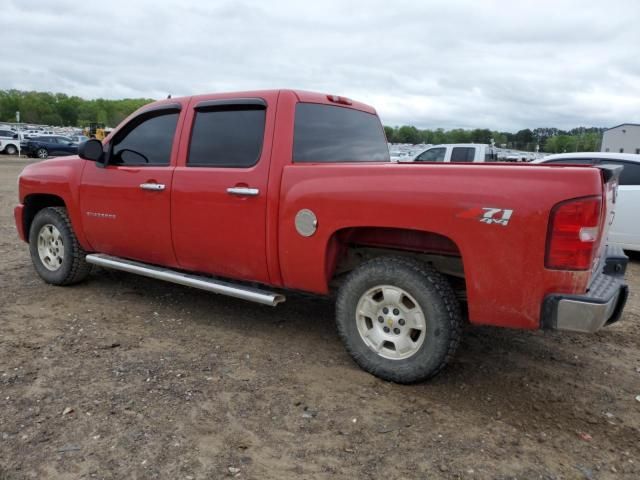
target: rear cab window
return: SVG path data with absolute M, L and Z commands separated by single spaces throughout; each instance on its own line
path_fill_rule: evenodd
M 298 103 L 296 107 L 294 128 L 293 159 L 294 163 L 329 163 L 352 162 L 390 162 L 390 156 L 386 138 L 379 118 L 374 114 L 351 108 L 313 103 Z

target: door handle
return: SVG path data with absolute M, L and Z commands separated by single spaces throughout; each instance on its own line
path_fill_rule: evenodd
M 255 188 L 243 187 L 231 187 L 227 189 L 227 193 L 231 195 L 240 196 L 255 196 L 259 195 L 259 189 Z
M 141 185 L 140 183 L 140 188 L 145 190 L 160 191 L 164 190 L 165 189 L 165 185 L 164 184 L 154 183 L 142 183 Z

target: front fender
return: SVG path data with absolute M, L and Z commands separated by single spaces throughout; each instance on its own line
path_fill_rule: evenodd
M 41 196 L 50 196 L 60 198 L 67 210 L 75 234 L 83 249 L 90 251 L 91 247 L 84 234 L 79 198 L 79 185 L 86 162 L 76 157 L 67 157 L 48 160 L 26 166 L 19 178 L 19 195 L 20 203 L 24 208 L 15 208 L 16 222 L 18 224 L 18 214 L 22 220 L 22 227 L 24 237 L 28 242 L 28 226 L 25 226 L 25 215 L 29 214 L 29 206 L 33 200 Z M 35 208 L 41 208 L 40 204 Z

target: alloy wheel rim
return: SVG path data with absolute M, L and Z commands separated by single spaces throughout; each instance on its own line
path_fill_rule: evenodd
M 59 230 L 53 224 L 47 224 L 42 226 L 38 235 L 38 254 L 42 264 L 50 271 L 56 271 L 62 266 L 64 259 L 64 246 L 62 236 Z
M 426 334 L 426 322 L 424 312 L 415 298 L 402 288 L 390 285 L 379 285 L 370 289 L 361 296 L 356 309 L 356 325 L 361 338 L 367 347 L 381 357 L 392 360 L 402 360 L 413 356 L 423 345 Z

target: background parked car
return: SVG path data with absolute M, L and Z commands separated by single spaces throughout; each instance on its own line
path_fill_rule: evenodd
M 79 144 L 88 140 L 90 138 L 84 135 L 73 135 L 68 138 L 70 138 L 72 142 Z
M 640 155 L 634 154 L 595 152 L 582 152 L 580 153 L 570 153 L 551 155 L 535 161 L 532 163 L 544 163 L 574 165 L 598 165 L 605 164 L 620 165 L 624 167 L 619 180 L 618 195 L 613 223 L 609 231 L 609 244 L 617 245 L 626 250 L 640 251 L 640 225 L 638 214 L 640 210 Z
M 17 133 L 11 130 L 0 130 L 0 152 L 11 155 L 14 155 L 18 153 L 18 149 L 20 142 L 19 137 Z
M 35 157 L 43 159 L 53 156 L 73 155 L 78 153 L 78 144 L 71 141 L 70 137 L 54 136 L 44 136 L 31 139 L 27 142 L 26 152 L 28 157 Z

